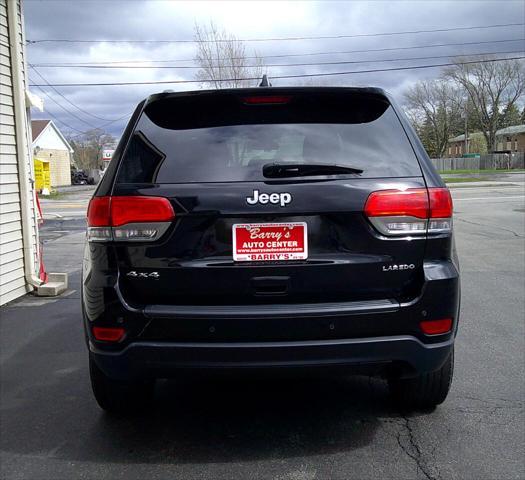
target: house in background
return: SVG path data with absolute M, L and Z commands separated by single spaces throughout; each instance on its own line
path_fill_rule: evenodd
M 468 135 L 467 144 L 467 152 L 465 152 L 465 135 L 463 134 L 448 140 L 447 158 L 457 158 L 462 156 L 466 153 L 473 154 L 486 154 L 487 152 L 486 140 L 481 132 L 473 132 Z
M 496 150 L 499 152 L 511 153 L 512 152 L 525 152 L 525 124 L 521 125 L 516 125 L 501 129 L 496 132 Z
M 42 160 L 49 161 L 50 169 L 50 182 L 52 187 L 64 186 L 71 185 L 71 167 L 73 150 L 63 135 L 51 120 L 34 120 L 31 122 L 32 132 L 32 143 L 33 153 L 35 157 Z
M 494 153 L 506 153 L 525 152 L 525 125 L 514 125 L 496 131 L 496 148 Z M 456 137 L 449 139 L 447 153 L 446 157 L 453 158 L 462 157 L 465 153 L 474 154 L 487 154 L 487 148 L 486 141 L 482 132 L 474 132 L 468 135 L 467 146 L 467 152 L 465 152 L 465 135 L 460 135 Z

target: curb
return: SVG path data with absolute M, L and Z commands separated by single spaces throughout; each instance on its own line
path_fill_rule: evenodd
M 445 182 L 446 186 L 450 189 L 462 188 L 491 187 L 518 187 L 524 186 L 516 183 L 504 182 L 492 182 L 486 181 L 488 182 L 478 182 L 456 183 L 455 182 L 449 183 Z
M 70 193 L 86 191 L 93 191 L 96 189 L 96 185 L 72 185 L 70 186 L 55 187 L 54 189 L 59 193 Z

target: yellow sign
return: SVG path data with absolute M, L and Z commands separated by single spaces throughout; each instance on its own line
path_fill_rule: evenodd
M 41 191 L 47 189 L 48 193 L 51 189 L 50 178 L 50 168 L 49 161 L 42 159 L 34 158 L 35 184 L 37 191 Z

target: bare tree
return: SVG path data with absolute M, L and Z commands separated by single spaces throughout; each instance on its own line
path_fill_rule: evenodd
M 298 79 L 293 82 L 293 85 L 309 87 L 334 86 L 333 81 L 331 77 L 308 77 L 304 78 Z
M 472 110 L 486 140 L 489 151 L 493 151 L 496 146 L 496 131 L 501 128 L 504 115 L 504 108 L 511 109 L 525 93 L 525 64 L 519 60 L 510 60 L 469 64 L 459 64 L 466 59 L 459 59 L 456 65 L 447 69 L 445 73 L 447 78 L 455 82 L 466 91 L 472 106 Z M 485 60 L 491 60 L 488 56 Z
M 74 151 L 73 156 L 74 161 L 77 166 L 82 169 L 91 169 L 100 168 L 102 162 L 101 159 L 101 154 L 102 148 L 106 145 L 111 145 L 115 144 L 116 140 L 112 135 L 107 133 L 100 129 L 95 129 L 85 132 L 82 136 L 73 137 L 68 140 Z
M 197 53 L 195 60 L 201 68 L 196 75 L 196 79 L 213 88 L 232 88 L 252 86 L 257 85 L 257 80 L 244 80 L 248 78 L 260 79 L 263 73 L 263 64 L 262 59 L 255 51 L 252 60 L 247 57 L 244 43 L 223 30 L 219 30 L 214 23 L 210 22 L 209 26 L 200 26 L 195 23 L 194 32 L 194 37 L 197 44 Z
M 405 94 L 407 113 L 411 121 L 416 127 L 429 154 L 440 157 L 445 153 L 449 138 L 458 133 L 458 128 L 461 122 L 461 116 L 464 106 L 461 91 L 442 79 L 428 81 L 421 81 L 409 89 Z

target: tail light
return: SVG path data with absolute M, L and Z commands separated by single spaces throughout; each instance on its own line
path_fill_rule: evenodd
M 445 233 L 452 231 L 452 201 L 449 190 L 445 188 L 417 188 L 404 190 L 384 190 L 371 193 L 366 202 L 364 212 L 376 229 L 381 233 L 388 236 L 400 236 Z
M 111 197 L 93 197 L 89 204 L 87 216 L 88 230 L 88 241 L 154 241 L 161 237 L 168 228 L 175 215 L 171 204 L 167 198 L 160 197 L 127 196 L 119 197 L 115 196 Z

